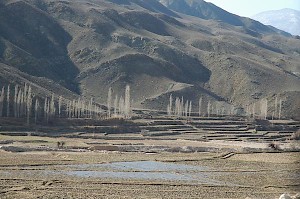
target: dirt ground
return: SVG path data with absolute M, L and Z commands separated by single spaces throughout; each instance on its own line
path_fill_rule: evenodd
M 299 162 L 300 152 L 280 153 L 231 154 L 215 153 L 156 153 L 152 154 L 142 153 L 100 152 L 65 152 L 61 151 L 43 152 L 30 152 L 16 153 L 0 151 L 0 198 L 95 198 L 220 198 L 230 198 L 273 199 L 278 198 L 283 193 L 295 194 L 300 192 L 300 184 L 298 180 L 300 175 Z M 162 180 L 121 179 L 117 178 L 79 177 L 63 175 L 40 174 L 38 173 L 44 170 L 56 171 L 58 165 L 66 165 L 68 170 L 76 170 L 68 165 L 81 164 L 100 164 L 112 162 L 123 162 L 125 161 L 147 161 L 170 162 L 182 165 L 204 166 L 210 168 L 209 172 L 215 180 L 226 182 L 222 185 L 216 185 L 208 183 L 197 184 L 186 182 Z

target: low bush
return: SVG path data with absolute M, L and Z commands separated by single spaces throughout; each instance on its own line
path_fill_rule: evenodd
M 280 150 L 279 144 L 278 144 L 274 142 L 271 143 L 270 144 L 269 142 L 268 147 L 274 150 Z
M 298 131 L 292 134 L 291 136 L 291 140 L 300 140 L 300 130 L 298 130 Z

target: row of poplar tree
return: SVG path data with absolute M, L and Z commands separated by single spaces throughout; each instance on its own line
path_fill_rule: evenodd
M 173 98 L 172 93 L 169 98 L 169 102 L 167 106 L 167 114 L 170 116 L 185 117 L 189 117 L 198 115 L 199 117 L 204 116 L 205 116 L 209 117 L 213 115 L 217 116 L 226 115 L 232 115 L 236 114 L 236 109 L 234 106 L 226 104 L 217 103 L 213 104 L 213 102 L 209 101 L 207 102 L 206 107 L 205 109 L 204 105 L 205 107 L 204 101 L 202 97 L 199 98 L 198 105 L 198 112 L 192 112 L 193 108 L 193 102 L 190 100 L 184 100 L 184 97 L 178 98 L 180 97 Z
M 56 96 L 53 94 L 50 96 L 42 97 L 34 93 L 31 85 L 26 84 L 22 86 L 18 85 L 12 86 L 11 85 L 3 86 L 0 95 L 0 117 L 5 117 L 26 118 L 28 125 L 34 118 L 34 122 L 37 123 L 37 121 L 44 120 L 47 122 L 53 118 L 90 118 L 117 117 L 124 117 L 129 118 L 131 114 L 130 93 L 130 86 L 126 86 L 124 98 L 121 95 L 120 99 L 116 96 L 113 103 L 112 100 L 112 89 L 109 87 L 107 102 L 107 109 L 105 110 L 101 108 L 100 104 L 96 103 L 92 98 L 88 101 L 82 98 L 74 99 L 72 100 L 66 99 L 61 96 Z
M 236 107 L 232 106 L 233 105 L 222 104 L 218 102 L 213 102 L 209 100 L 205 105 L 202 97 L 199 98 L 198 105 L 198 113 L 192 112 L 192 105 L 193 107 L 192 101 L 186 100 L 182 97 L 181 98 L 177 97 L 174 99 L 171 93 L 169 98 L 169 102 L 167 106 L 167 113 L 169 116 L 186 117 L 191 117 L 191 115 L 198 115 L 199 117 L 204 116 L 210 117 L 212 115 L 216 116 L 233 115 L 237 115 L 238 113 Z M 283 101 L 276 96 L 273 104 L 272 111 L 270 104 L 266 98 L 260 100 L 260 101 L 247 105 L 244 111 L 244 115 L 249 117 L 265 119 L 269 118 L 274 119 L 281 119 L 282 115 L 282 107 Z

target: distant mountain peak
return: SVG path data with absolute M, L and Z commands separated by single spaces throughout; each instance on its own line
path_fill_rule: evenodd
M 158 1 L 169 9 L 183 14 L 192 16 L 208 20 L 215 20 L 229 24 L 234 26 L 243 27 L 248 31 L 252 32 L 269 33 L 274 33 L 276 32 L 288 36 L 289 34 L 271 27 L 264 26 L 264 25 L 256 21 L 249 18 L 239 16 L 231 13 L 217 6 L 212 3 L 209 3 L 203 0 L 156 0 Z
M 274 26 L 274 27 L 285 31 L 290 33 L 294 35 L 300 35 L 300 11 L 294 9 L 288 8 L 283 8 L 285 9 L 277 10 L 273 10 L 262 12 L 258 14 L 251 17 L 252 18 L 264 24 Z

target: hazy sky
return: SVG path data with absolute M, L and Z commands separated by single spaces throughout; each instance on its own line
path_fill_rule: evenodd
M 278 10 L 284 8 L 291 8 L 296 10 L 300 10 L 300 0 L 206 0 L 204 1 L 211 2 L 221 8 L 237 15 L 249 17 L 264 11 L 273 10 Z

